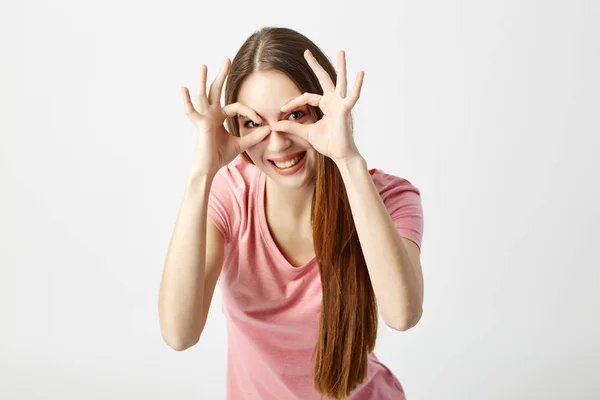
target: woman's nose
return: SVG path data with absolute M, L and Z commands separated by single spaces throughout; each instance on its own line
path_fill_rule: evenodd
M 267 138 L 269 145 L 273 147 L 275 150 L 281 148 L 289 147 L 292 142 L 289 137 L 288 133 L 281 131 L 272 130 L 270 134 Z

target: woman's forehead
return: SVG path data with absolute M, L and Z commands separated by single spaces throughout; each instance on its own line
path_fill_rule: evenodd
M 262 116 L 266 116 L 270 115 L 277 116 L 280 114 L 280 108 L 289 101 L 303 94 L 296 86 L 293 81 L 280 71 L 262 71 L 260 72 L 255 72 L 244 79 L 239 89 L 237 101 L 251 108 Z

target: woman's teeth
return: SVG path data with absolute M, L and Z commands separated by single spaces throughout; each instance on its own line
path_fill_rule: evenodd
M 298 163 L 299 160 L 303 157 L 305 153 L 303 153 L 292 160 L 281 163 L 275 162 L 273 160 L 273 162 L 278 168 L 282 169 L 286 169 L 291 167 Z

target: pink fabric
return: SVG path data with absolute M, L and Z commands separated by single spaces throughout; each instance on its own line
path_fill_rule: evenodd
M 239 156 L 218 172 L 213 181 L 209 198 L 208 215 L 225 237 L 225 258 L 219 281 L 227 327 L 227 399 L 278 400 L 304 400 L 321 399 L 314 388 L 313 377 L 314 364 L 311 360 L 318 334 L 322 292 L 319 268 L 315 258 L 295 269 L 281 253 L 270 233 L 265 216 L 264 202 L 266 174 Z M 406 180 L 372 168 L 372 178 L 401 235 L 413 241 L 420 247 L 423 230 L 423 218 L 419 190 Z M 349 400 L 405 400 L 403 387 L 395 376 L 372 352 L 369 356 L 368 379 L 353 391 Z

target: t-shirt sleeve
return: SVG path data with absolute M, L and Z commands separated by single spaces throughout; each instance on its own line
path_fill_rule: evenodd
M 215 175 L 211 187 L 209 197 L 207 211 L 208 218 L 212 221 L 223 236 L 224 240 L 228 242 L 231 239 L 234 225 L 234 221 L 233 214 L 235 198 L 233 190 L 231 186 L 231 173 L 228 166 L 223 166 Z
M 422 206 L 420 191 L 406 179 L 402 179 L 396 176 L 388 175 L 386 178 L 386 183 L 380 194 L 400 235 L 414 242 L 421 249 L 424 225 L 423 211 Z

